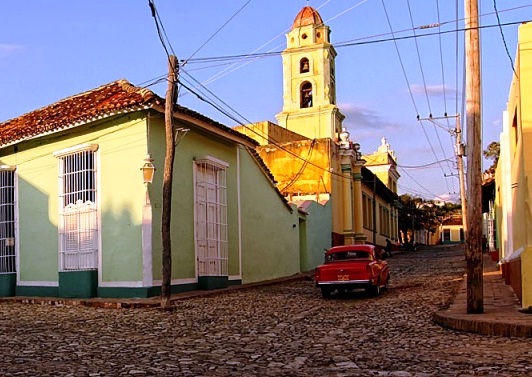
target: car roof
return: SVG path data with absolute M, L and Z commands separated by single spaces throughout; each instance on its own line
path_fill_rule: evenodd
M 375 246 L 374 245 L 366 244 L 358 244 L 356 245 L 350 245 L 336 246 L 331 248 L 327 251 L 327 255 L 328 254 L 339 252 L 356 251 L 361 251 L 370 252 L 374 250 Z

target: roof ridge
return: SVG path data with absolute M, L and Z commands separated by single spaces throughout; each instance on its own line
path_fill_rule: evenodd
M 115 82 L 119 84 L 123 90 L 129 93 L 137 93 L 141 95 L 144 101 L 148 101 L 152 99 L 157 96 L 154 92 L 147 88 L 142 87 L 138 87 L 130 83 L 128 80 L 124 79 L 120 79 L 116 81 Z

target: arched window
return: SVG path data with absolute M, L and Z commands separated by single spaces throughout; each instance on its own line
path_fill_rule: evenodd
M 302 58 L 300 61 L 300 73 L 305 73 L 309 72 L 309 62 L 308 58 Z
M 306 81 L 301 86 L 301 91 L 300 96 L 301 94 L 301 108 L 307 108 L 312 107 L 313 103 L 312 92 L 312 85 L 310 82 Z

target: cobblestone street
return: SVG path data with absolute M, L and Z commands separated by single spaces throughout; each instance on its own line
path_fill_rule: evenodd
M 463 252 L 458 249 L 433 248 L 394 256 L 388 260 L 392 268 L 392 282 L 389 290 L 375 299 L 358 292 L 327 300 L 322 299 L 319 291 L 310 280 L 236 291 L 209 297 L 178 301 L 174 312 L 165 312 L 155 309 L 100 309 L 84 307 L 59 307 L 10 303 L 0 303 L 0 332 L 1 376 L 287 376 L 532 376 L 532 339 L 494 337 L 456 332 L 439 327 L 431 321 L 432 314 L 446 305 L 458 287 L 465 268 Z

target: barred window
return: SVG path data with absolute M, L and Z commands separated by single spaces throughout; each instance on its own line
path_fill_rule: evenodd
M 211 157 L 207 157 L 195 162 L 195 181 L 196 243 L 196 252 L 198 264 L 198 276 L 228 276 L 227 206 L 226 183 L 226 170 L 228 165 Z
M 15 236 L 15 169 L 8 167 L 0 167 L 0 273 L 16 273 L 16 259 Z
M 96 269 L 98 262 L 98 228 L 96 194 L 96 160 L 95 147 L 91 146 L 72 153 L 59 156 L 60 204 L 59 243 L 60 265 L 60 271 Z

